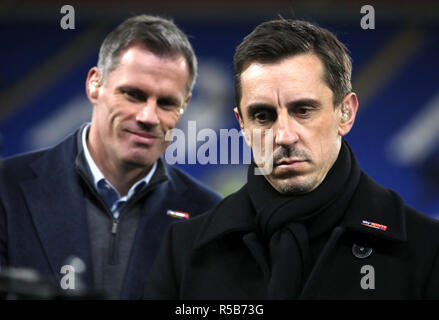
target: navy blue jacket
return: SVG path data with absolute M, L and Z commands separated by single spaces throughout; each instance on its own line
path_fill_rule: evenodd
M 63 275 L 60 270 L 70 256 L 77 256 L 88 266 L 82 279 L 87 288 L 93 288 L 93 278 L 84 192 L 80 185 L 80 178 L 75 167 L 75 161 L 78 151 L 76 133 L 52 148 L 7 159 L 1 164 L 0 177 L 0 265 L 9 267 L 30 268 L 51 279 L 59 284 Z M 147 211 L 142 216 L 134 242 L 120 299 L 137 299 L 142 297 L 146 277 L 155 258 L 163 236 L 168 226 L 178 220 L 165 214 L 168 209 L 188 212 L 193 217 L 211 208 L 222 199 L 219 195 L 178 169 L 168 165 L 163 161 L 168 176 L 167 180 L 158 185 L 146 199 Z

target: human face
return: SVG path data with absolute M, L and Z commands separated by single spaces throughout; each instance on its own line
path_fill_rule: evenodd
M 140 167 L 150 167 L 160 156 L 170 143 L 164 139 L 168 130 L 175 128 L 180 117 L 190 98 L 187 91 L 187 83 L 189 76 L 187 63 L 183 56 L 157 56 L 141 44 L 134 44 L 123 52 L 116 68 L 110 72 L 99 88 L 92 88 L 93 81 L 99 80 L 100 74 L 98 69 L 94 68 L 89 72 L 88 81 L 90 85 L 87 91 L 90 99 L 94 105 L 94 109 L 89 141 L 91 148 L 100 161 L 112 161 L 116 167 L 121 164 L 128 164 Z
M 341 120 L 341 108 L 334 108 L 333 101 L 333 93 L 324 80 L 324 67 L 321 61 L 316 55 L 308 53 L 292 56 L 275 63 L 251 63 L 241 75 L 242 95 L 241 104 L 242 118 L 235 108 L 235 115 L 245 130 L 250 133 L 248 141 L 253 150 L 254 155 L 261 154 L 261 159 L 255 159 L 259 167 L 272 160 L 272 170 L 264 176 L 279 193 L 305 193 L 314 190 L 323 180 L 337 158 L 341 145 L 341 136 L 347 133 L 351 128 L 358 103 L 354 94 L 347 96 L 344 102 L 351 113 L 348 120 Z M 261 131 L 261 144 L 255 142 L 255 131 Z M 272 152 L 266 152 L 267 146 L 272 143 Z

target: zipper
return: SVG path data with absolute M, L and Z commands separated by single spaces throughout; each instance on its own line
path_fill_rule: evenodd
M 115 218 L 111 212 L 111 211 L 107 210 L 108 213 L 112 216 L 111 237 L 110 260 L 110 264 L 117 264 L 119 261 L 118 251 L 117 244 L 118 228 L 120 217 L 124 211 L 128 210 L 137 200 L 140 197 L 146 195 L 146 193 L 149 193 L 152 188 L 153 187 L 161 181 L 158 181 L 157 183 L 147 186 L 147 187 L 144 191 L 139 194 L 135 195 L 125 206 L 121 211 L 118 218 Z M 134 242 L 133 245 L 134 247 Z
M 112 213 L 107 206 L 95 189 L 90 183 L 86 177 L 82 170 L 78 170 L 79 174 L 82 178 L 85 183 L 89 188 L 89 190 L 93 193 L 96 198 L 101 204 L 108 216 L 112 217 L 112 223 L 111 230 L 110 243 L 109 258 L 110 264 L 118 264 L 117 243 L 117 234 L 118 230 L 119 218 L 115 218 Z
M 119 220 L 118 218 L 113 218 L 111 232 L 111 240 L 110 259 L 110 263 L 112 264 L 116 264 L 118 263 L 117 244 L 117 236 Z
M 84 173 L 80 169 L 77 171 L 91 191 L 102 205 L 107 214 L 112 217 L 111 236 L 110 258 L 110 264 L 117 264 L 119 259 L 118 255 L 117 246 L 117 236 L 118 230 L 119 218 L 114 218 L 113 213 L 109 210 L 107 206 L 95 189 L 93 185 L 89 182 Z M 154 181 L 150 181 L 150 184 L 139 194 L 135 195 L 130 203 L 127 207 L 128 207 L 137 201 L 138 198 L 145 195 L 145 194 L 150 192 L 155 186 L 166 180 L 167 178 L 163 177 Z M 121 211 L 124 211 L 128 208 L 125 208 Z

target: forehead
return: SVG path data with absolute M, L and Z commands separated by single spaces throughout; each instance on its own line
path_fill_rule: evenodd
M 162 80 L 169 80 L 181 83 L 182 82 L 186 86 L 189 76 L 189 71 L 186 59 L 181 55 L 158 55 L 148 49 L 145 45 L 139 43 L 137 44 L 133 44 L 123 51 L 115 68 L 109 73 L 109 77 L 113 80 L 120 80 L 135 77 L 137 81 L 144 77 L 156 77 Z
M 270 63 L 253 62 L 247 67 L 241 75 L 242 98 L 241 103 L 243 106 L 256 100 L 265 100 L 273 98 L 281 99 L 318 98 L 323 95 L 332 94 L 332 90 L 328 86 L 324 80 L 324 65 L 317 55 L 310 53 L 306 53 L 285 58 L 278 62 Z M 263 103 L 268 101 L 259 101 Z

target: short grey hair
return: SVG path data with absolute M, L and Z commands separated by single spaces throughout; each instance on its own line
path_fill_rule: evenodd
M 98 67 L 101 73 L 101 80 L 105 81 L 107 75 L 117 67 L 120 57 L 124 50 L 135 43 L 143 43 L 151 51 L 155 54 L 162 56 L 175 56 L 182 55 L 187 62 L 189 74 L 187 89 L 188 93 L 192 92 L 197 76 L 197 60 L 192 47 L 185 33 L 176 26 L 173 21 L 167 19 L 162 17 L 147 15 L 139 15 L 127 19 L 115 29 L 106 36 L 100 48 L 98 62 Z

